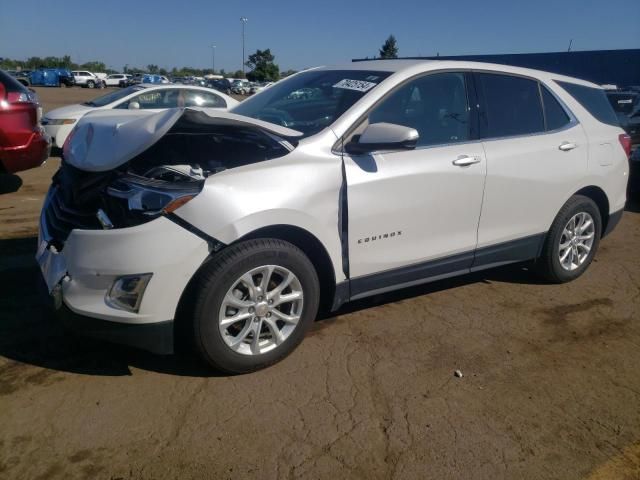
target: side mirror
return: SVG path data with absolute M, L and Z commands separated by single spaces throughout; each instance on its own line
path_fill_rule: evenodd
M 132 101 L 128 103 L 128 109 L 130 109 L 135 110 L 140 109 L 140 105 L 138 102 Z
M 368 125 L 360 136 L 356 137 L 345 146 L 346 152 L 350 154 L 363 154 L 383 150 L 407 150 L 414 149 L 419 138 L 418 132 L 412 128 L 400 125 L 388 123 L 376 123 Z

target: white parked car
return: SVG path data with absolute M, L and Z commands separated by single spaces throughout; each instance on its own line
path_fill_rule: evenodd
M 333 311 L 345 302 L 412 285 L 516 262 L 528 262 L 551 282 L 567 282 L 583 274 L 593 259 L 601 239 L 617 225 L 624 209 L 630 144 L 601 88 L 581 80 L 533 70 L 473 62 L 393 60 L 363 62 L 304 71 L 279 82 L 226 112 L 197 109 L 175 109 L 149 116 L 114 110 L 87 115 L 77 125 L 63 152 L 65 161 L 55 176 L 43 208 L 37 258 L 50 291 L 65 322 L 81 332 L 163 353 L 173 351 L 174 331 L 183 332 L 206 362 L 226 372 L 248 372 L 280 360 L 298 345 L 313 322 L 319 307 Z M 290 95 L 305 90 L 312 95 Z
M 71 71 L 75 81 L 75 85 L 90 88 L 100 88 L 103 81 L 94 74 L 90 72 L 86 71 Z
M 220 92 L 211 89 L 194 86 L 140 84 L 112 92 L 82 104 L 76 104 L 63 107 L 47 112 L 42 121 L 45 130 L 52 139 L 52 145 L 62 148 L 67 137 L 79 119 L 89 112 L 97 110 L 124 109 L 144 110 L 150 113 L 170 108 L 195 106 L 222 109 L 228 109 L 239 103 L 234 99 Z
M 116 87 L 121 86 L 121 82 L 125 82 L 128 80 L 128 76 L 125 74 L 111 74 L 106 77 L 105 82 L 107 87 Z

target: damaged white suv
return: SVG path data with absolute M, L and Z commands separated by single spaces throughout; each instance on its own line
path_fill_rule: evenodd
M 237 373 L 258 369 L 284 357 L 300 343 L 320 308 L 334 310 L 347 301 L 398 288 L 515 262 L 534 261 L 537 269 L 553 282 L 566 282 L 581 275 L 593 259 L 600 240 L 619 222 L 625 202 L 629 143 L 600 87 L 586 82 L 539 71 L 470 62 L 396 60 L 363 62 L 308 70 L 280 82 L 238 105 L 229 113 L 204 109 L 173 109 L 146 117 L 132 112 L 97 112 L 83 117 L 64 146 L 64 160 L 54 178 L 41 215 L 38 259 L 51 296 L 66 322 L 80 332 L 162 353 L 172 353 L 177 332 L 186 333 L 203 359 L 220 370 Z

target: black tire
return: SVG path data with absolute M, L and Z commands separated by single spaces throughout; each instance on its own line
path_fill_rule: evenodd
M 546 237 L 541 256 L 536 263 L 536 268 L 539 274 L 546 280 L 553 283 L 564 283 L 574 280 L 584 273 L 594 258 L 598 248 L 602 230 L 602 221 L 599 209 L 593 200 L 583 195 L 575 195 L 568 200 L 558 213 Z M 560 243 L 564 229 L 573 216 L 582 212 L 588 213 L 592 217 L 595 228 L 593 243 L 589 252 L 583 263 L 573 270 L 567 270 L 561 264 L 559 255 Z
M 86 84 L 87 88 L 92 89 L 95 87 L 95 83 L 93 81 L 89 80 Z
M 196 353 L 210 366 L 225 373 L 238 374 L 254 371 L 272 364 L 284 358 L 298 346 L 315 319 L 318 309 L 320 289 L 318 278 L 314 266 L 302 251 L 290 243 L 276 239 L 256 239 L 244 241 L 226 248 L 209 261 L 198 274 L 195 280 L 193 289 L 192 332 Z M 218 325 L 219 314 L 225 294 L 241 276 L 247 272 L 262 265 L 275 265 L 286 268 L 297 277 L 301 285 L 304 299 L 300 319 L 294 329 L 282 343 L 266 353 L 247 355 L 235 351 L 225 343 Z

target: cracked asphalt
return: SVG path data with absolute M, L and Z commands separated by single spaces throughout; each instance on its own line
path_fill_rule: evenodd
M 262 478 L 463 479 L 639 479 L 640 467 L 640 203 L 630 203 L 618 228 L 601 243 L 596 259 L 584 276 L 569 285 L 544 285 L 521 265 L 399 291 L 346 305 L 335 317 L 318 320 L 309 336 L 291 356 L 269 369 L 245 376 L 227 377 L 214 375 L 188 356 L 163 357 L 73 337 L 62 331 L 39 300 L 35 287 L 39 273 L 33 257 L 37 214 L 49 179 L 59 162 L 52 158 L 45 167 L 0 180 L 0 243 L 0 467 L 0 478 L 13 479 L 223 479 Z M 38 90 L 46 109 L 96 95 L 86 89 Z M 456 369 L 462 370 L 463 378 L 453 377 Z

